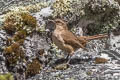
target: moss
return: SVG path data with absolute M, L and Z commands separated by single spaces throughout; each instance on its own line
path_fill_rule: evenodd
M 20 12 L 13 13 L 15 12 L 11 13 L 7 16 L 5 21 L 4 24 L 4 28 L 5 30 L 8 34 L 12 34 L 12 37 L 7 39 L 6 43 L 8 47 L 7 47 L 4 49 L 5 55 L 9 64 L 14 64 L 14 66 L 17 62 L 18 61 L 22 59 L 23 61 L 24 59 L 24 52 L 20 46 L 22 46 L 27 35 L 31 34 L 29 33 L 36 29 L 37 23 L 36 19 L 31 15 L 28 13 L 21 12 L 19 13 Z
M 19 49 L 20 45 L 17 43 L 13 43 L 11 46 L 11 47 L 14 52 L 18 50 L 16 49 Z
M 8 47 L 4 49 L 6 55 L 7 54 L 12 53 L 13 52 L 13 48 L 12 50 L 11 46 Z
M 3 25 L 5 30 L 8 34 L 13 34 L 18 31 L 24 30 L 28 32 L 26 33 L 29 33 L 33 31 L 33 29 L 34 31 L 37 25 L 37 22 L 36 18 L 33 17 L 33 16 L 26 12 L 15 12 L 11 13 L 13 12 L 10 13 L 6 16 L 5 21 Z
M 15 19 L 10 17 L 9 17 L 4 21 L 4 25 L 3 25 L 6 32 L 10 34 L 11 34 L 15 33 L 16 29 L 16 25 L 13 23 L 15 23 Z
M 9 46 L 12 44 L 12 38 L 8 38 L 6 42 L 6 45 Z
M 31 15 L 29 13 L 19 12 L 21 13 L 17 12 L 15 13 L 11 13 L 7 16 L 5 21 L 4 24 L 4 28 L 7 33 L 12 34 L 12 37 L 7 40 L 6 43 L 8 47 L 7 47 L 4 49 L 5 55 L 9 64 L 10 66 L 10 64 L 14 64 L 14 65 L 20 60 L 24 60 L 24 52 L 22 48 L 19 46 L 22 46 L 27 35 L 28 35 L 33 31 L 36 29 L 37 23 L 36 19 Z M 9 25 L 10 24 L 12 25 Z
M 18 62 L 16 61 L 20 61 L 19 60 L 24 58 L 24 51 L 21 49 L 19 44 L 17 43 L 13 43 L 13 44 L 4 49 L 5 54 L 4 54 L 9 64 L 16 64 Z
M 17 44 L 23 45 L 25 39 L 21 39 L 15 42 L 19 43 Z
M 4 29 L 8 34 L 12 34 L 12 37 L 7 39 L 6 43 L 8 47 L 7 47 L 4 49 L 5 55 L 7 59 L 7 61 L 11 64 L 16 64 L 19 60 L 24 58 L 24 52 L 20 46 L 23 45 L 24 41 L 26 37 L 26 36 L 30 34 L 30 32 L 34 31 L 36 29 L 37 23 L 36 19 L 31 15 L 29 13 L 23 12 L 10 12 L 6 17 L 4 24 Z
M 13 37 L 14 42 L 15 41 L 19 41 L 21 39 L 25 39 L 27 35 L 25 30 L 20 30 L 22 31 L 18 31 Z
M 13 53 L 13 52 L 18 50 L 20 46 L 18 43 L 14 43 L 4 49 L 6 55 L 7 54 Z
M 23 20 L 24 25 L 28 25 L 28 27 L 36 28 L 37 24 L 37 22 L 36 18 L 35 18 L 31 15 L 27 13 L 22 13 L 21 16 Z
M 21 16 L 19 16 L 19 13 L 16 13 L 12 12 L 14 13 L 9 13 L 5 18 L 5 20 L 3 26 L 5 30 L 8 34 L 13 34 L 17 31 L 21 29 L 23 27 L 22 20 Z
M 25 73 L 26 75 L 26 77 L 32 76 L 36 74 L 39 74 L 41 69 L 42 69 L 42 65 L 38 59 L 36 58 L 32 60 L 32 62 L 27 65 L 27 69 Z

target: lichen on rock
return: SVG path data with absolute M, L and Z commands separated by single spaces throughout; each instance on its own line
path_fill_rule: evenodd
M 108 1 L 110 0 L 94 0 L 92 1 L 91 1 L 85 5 L 85 9 L 84 7 L 86 17 L 89 19 L 91 19 L 95 21 L 95 23 L 94 23 L 96 27 L 96 29 L 100 32 L 105 32 L 109 30 L 111 27 L 111 29 L 118 26 L 119 22 L 119 13 L 120 11 L 119 4 L 113 0 Z M 97 28 L 98 26 L 98 30 Z
M 53 5 L 53 7 L 52 5 L 54 11 L 53 14 L 54 16 L 64 18 L 69 24 L 73 26 L 73 25 L 78 26 L 78 23 L 83 19 L 85 19 L 87 23 L 88 19 L 90 21 L 92 21 L 92 25 L 91 24 L 91 23 L 85 26 L 84 25 L 82 26 L 81 24 L 82 28 L 83 28 L 87 28 L 88 26 L 93 26 L 92 29 L 94 26 L 94 30 L 89 32 L 87 32 L 87 35 L 94 33 L 93 34 L 103 33 L 107 32 L 110 28 L 114 28 L 118 26 L 119 24 L 120 18 L 119 20 L 120 10 L 119 5 L 116 1 L 112 0 L 91 0 L 93 1 L 85 0 L 73 0 L 69 1 L 69 0 L 62 1 L 56 0 L 56 1 Z M 85 33 L 86 29 L 84 31 Z M 93 31 L 97 30 L 96 31 L 96 32 Z
M 6 16 L 5 21 L 3 26 L 6 32 L 10 34 L 12 34 L 18 31 L 22 30 L 26 30 L 28 34 L 29 33 L 33 31 L 34 29 L 35 31 L 36 25 L 37 27 L 37 22 L 35 18 L 31 15 L 29 14 L 31 13 L 21 12 L 11 12 L 7 15 Z
M 52 7 L 54 11 L 53 13 L 53 17 L 65 17 L 63 16 L 67 15 L 67 13 L 71 11 L 71 6 L 70 8 L 71 2 L 71 0 L 57 0 L 53 3 Z

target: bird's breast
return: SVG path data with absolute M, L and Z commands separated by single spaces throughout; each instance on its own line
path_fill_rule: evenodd
M 52 39 L 56 46 L 58 46 L 58 48 L 63 49 L 64 40 L 63 39 L 60 33 L 54 32 L 52 36 Z

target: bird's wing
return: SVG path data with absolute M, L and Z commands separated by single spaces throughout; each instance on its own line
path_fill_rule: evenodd
M 71 32 L 66 30 L 64 34 L 63 32 L 61 35 L 63 39 L 65 42 L 65 44 L 71 45 L 73 47 L 78 48 L 82 47 L 80 45 L 79 39 Z

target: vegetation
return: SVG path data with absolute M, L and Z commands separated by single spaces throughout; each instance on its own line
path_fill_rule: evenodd
M 53 9 L 54 11 L 53 16 L 58 17 L 64 18 L 70 25 L 74 26 L 78 26 L 78 24 L 83 18 L 86 22 L 89 21 L 93 21 L 86 26 L 79 25 L 83 28 L 83 29 L 86 34 L 91 35 L 100 33 L 104 33 L 108 31 L 110 29 L 117 27 L 119 24 L 120 19 L 119 17 L 120 13 L 119 15 L 120 10 L 119 5 L 116 1 L 112 0 L 111 1 L 107 0 L 91 0 L 93 1 L 85 0 L 86 1 L 82 0 L 56 0 L 56 1 L 53 5 Z M 89 30 L 85 30 L 88 28 L 89 28 Z M 92 30 L 93 28 L 93 32 Z M 87 31 L 89 32 L 86 32 Z M 94 32 L 95 31 L 97 32 Z
M 6 54 L 4 54 L 7 60 L 9 66 L 10 65 L 16 65 L 18 61 L 23 60 L 25 59 L 24 54 L 25 56 L 24 52 L 20 47 L 19 43 L 15 42 L 17 43 L 14 43 L 4 49 L 5 53 Z
M 75 27 L 79 27 L 77 26 L 82 27 L 82 28 L 85 33 L 85 34 L 90 35 L 102 33 L 106 33 L 109 30 L 118 26 L 119 26 L 120 22 L 120 9 L 119 4 L 120 4 L 119 0 L 56 0 L 51 6 L 51 7 L 53 10 L 52 18 L 61 18 L 65 19 L 68 23 L 68 25 L 71 25 L 73 29 Z M 24 61 L 25 59 L 25 52 L 22 48 L 22 47 L 27 36 L 31 34 L 38 27 L 36 18 L 31 15 L 31 13 L 34 13 L 39 11 L 43 8 L 47 7 L 48 5 L 48 3 L 44 2 L 46 3 L 39 3 L 34 5 L 22 6 L 11 8 L 9 12 L 5 15 L 5 19 L 3 24 L 3 28 L 6 32 L 6 33 L 10 35 L 6 42 L 6 45 L 4 49 L 4 56 L 5 56 L 9 66 L 14 65 L 15 65 L 20 61 Z M 38 59 L 36 58 L 29 63 L 27 65 L 26 72 L 25 70 L 26 77 L 40 73 L 41 68 L 42 70 L 42 65 Z M 62 70 L 64 70 L 68 68 L 68 65 L 63 64 L 55 67 L 55 69 Z M 50 50 L 54 53 L 60 53 L 60 50 L 54 45 L 56 44 L 51 44 L 51 46 L 54 47 Z M 0 80 L 6 80 L 11 77 L 9 80 L 13 80 L 12 79 L 13 76 L 10 74 L 6 74 L 10 76 L 6 78 L 5 75 L 0 75 Z M 85 26 L 79 25 L 79 23 L 83 20 L 85 20 L 85 22 L 90 21 L 92 21 Z M 108 61 L 104 59 L 103 59 L 96 59 L 96 64 L 100 63 L 104 63 Z M 40 30 L 38 31 L 43 32 L 46 30 L 42 26 Z M 88 72 L 87 74 L 89 75 L 92 74 Z M 40 53 L 44 52 L 43 49 Z M 42 53 L 41 56 L 43 55 Z
M 5 31 L 9 34 L 13 34 L 18 31 L 23 30 L 25 30 L 28 34 L 34 30 L 35 30 L 36 26 L 37 26 L 37 22 L 35 18 L 28 13 L 20 12 L 14 12 L 12 13 L 12 12 L 8 14 L 10 15 L 7 15 L 3 26 L 4 26 Z
M 0 75 L 0 80 L 14 80 L 13 75 L 11 73 L 8 73 Z
M 10 35 L 6 42 L 6 45 L 4 49 L 4 55 L 6 59 L 7 67 L 11 67 L 12 69 L 12 67 L 18 65 L 16 64 L 22 61 L 23 63 L 25 60 L 25 52 L 22 47 L 26 37 L 32 33 L 32 32 L 36 30 L 37 25 L 37 21 L 36 18 L 31 15 L 31 13 L 39 11 L 43 8 L 49 5 L 45 2 L 43 3 L 38 3 L 34 5 L 22 6 L 10 8 L 12 7 L 10 7 L 8 12 L 3 16 L 4 20 L 3 18 L 3 27 L 2 29 L 6 31 L 6 33 Z M 42 65 L 38 59 L 33 59 L 33 61 L 32 62 L 28 64 L 26 62 L 27 66 L 27 70 L 25 71 L 26 75 L 27 78 L 30 75 L 34 75 L 39 73 L 42 68 Z M 0 75 L 0 80 L 13 80 L 12 78 L 10 79 L 6 79 L 6 76 L 5 79 L 3 75 Z
M 42 69 L 42 65 L 38 59 L 36 58 L 32 60 L 32 62 L 27 65 L 27 69 L 25 73 L 26 73 L 26 77 L 32 76 L 41 72 L 39 71 Z
M 23 44 L 25 39 L 30 33 L 36 29 L 37 23 L 36 19 L 31 15 L 29 13 L 25 12 L 10 12 L 5 18 L 4 24 L 3 27 L 5 28 L 3 28 L 7 33 L 11 35 L 10 39 L 9 37 L 8 40 L 6 42 L 7 45 L 5 49 L 4 50 L 4 54 L 6 58 L 9 68 L 10 66 L 11 65 L 16 65 L 18 61 L 23 61 L 25 60 L 25 56 L 24 56 L 25 54 L 22 48 L 21 47 Z

